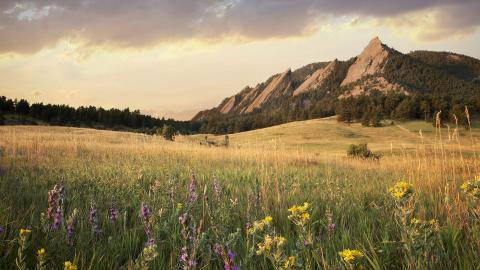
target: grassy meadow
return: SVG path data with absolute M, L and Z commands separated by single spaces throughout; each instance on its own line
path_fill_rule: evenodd
M 165 141 L 161 137 L 130 133 L 63 127 L 19 126 L 0 126 L 0 269 L 207 269 L 480 269 L 479 180 L 474 180 L 480 173 L 480 130 L 474 126 L 473 130 L 449 128 L 436 129 L 425 122 L 408 122 L 377 128 L 366 128 L 356 124 L 339 124 L 333 119 L 320 119 L 292 123 L 229 136 L 229 147 L 200 145 L 205 135 L 179 136 L 175 142 Z M 350 144 L 368 142 L 372 150 L 384 156 L 378 161 L 347 158 L 345 153 Z M 225 137 L 208 135 L 207 140 L 221 142 Z

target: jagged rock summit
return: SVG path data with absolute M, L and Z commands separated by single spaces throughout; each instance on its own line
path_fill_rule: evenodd
M 238 93 L 223 100 L 220 105 L 212 109 L 199 112 L 192 120 L 210 120 L 214 122 L 225 117 L 234 122 L 236 117 L 246 119 L 249 115 L 263 114 L 263 119 L 287 119 L 289 114 L 296 114 L 300 111 L 309 111 L 313 115 L 326 112 L 332 113 L 335 109 L 335 104 L 345 98 L 367 95 L 374 93 L 409 95 L 416 92 L 427 93 L 437 92 L 446 93 L 450 91 L 465 92 L 476 96 L 476 91 L 480 86 L 480 60 L 470 57 L 449 52 L 416 51 L 404 54 L 382 43 L 379 37 L 374 37 L 358 56 L 343 61 L 336 59 L 332 61 L 312 63 L 292 71 L 291 69 L 275 75 L 253 87 L 248 86 Z M 258 126 L 267 125 L 264 123 L 254 123 Z
M 349 68 L 346 76 L 340 85 L 343 86 L 355 82 L 360 79 L 364 76 L 383 72 L 383 66 L 385 62 L 388 58 L 389 52 L 389 48 L 382 43 L 378 37 L 374 37 L 369 43 L 362 52 L 357 58 L 354 64 Z
M 326 67 L 318 69 L 310 76 L 293 92 L 293 96 L 296 96 L 314 89 L 320 87 L 321 87 L 324 82 L 324 81 L 334 70 L 338 63 L 338 59 L 334 59 L 336 60 L 331 61 Z

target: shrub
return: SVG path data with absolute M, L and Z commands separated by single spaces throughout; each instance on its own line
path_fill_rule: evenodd
M 380 154 L 373 153 L 368 147 L 366 143 L 362 143 L 357 145 L 353 144 L 350 145 L 347 151 L 347 156 L 356 158 L 369 159 L 373 159 L 377 160 L 381 158 Z

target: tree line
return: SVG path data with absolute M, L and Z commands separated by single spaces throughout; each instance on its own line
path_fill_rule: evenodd
M 4 96 L 0 96 L 0 125 L 5 121 L 5 115 L 12 114 L 35 119 L 51 125 L 82 127 L 88 127 L 104 129 L 121 130 L 129 130 L 151 134 L 155 134 L 162 133 L 164 129 L 172 130 L 176 133 L 187 134 L 197 133 L 200 126 L 196 123 L 188 121 L 179 121 L 172 119 L 159 118 L 143 114 L 139 110 L 121 109 L 113 108 L 109 109 L 105 109 L 101 107 L 89 106 L 81 106 L 77 108 L 67 105 L 36 103 L 30 104 L 26 99 L 9 99 Z M 32 125 L 36 121 L 29 121 Z

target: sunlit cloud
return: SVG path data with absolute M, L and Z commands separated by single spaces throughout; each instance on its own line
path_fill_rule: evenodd
M 85 0 L 74 1 L 54 0 L 20 1 L 6 0 L 0 2 L 0 53 L 33 53 L 46 48 L 56 47 L 59 42 L 68 42 L 76 45 L 80 59 L 86 57 L 99 48 L 115 49 L 122 48 L 147 49 L 167 44 L 199 40 L 206 44 L 213 44 L 235 39 L 241 42 L 274 38 L 281 38 L 307 36 L 323 29 L 329 29 L 324 25 L 335 24 L 337 19 L 354 17 L 360 20 L 369 19 L 388 24 L 393 28 L 398 29 L 405 25 L 413 24 L 416 30 L 412 36 L 417 39 L 425 40 L 449 38 L 449 34 L 460 36 L 473 33 L 479 25 L 479 2 L 475 0 L 447 1 L 449 0 L 399 1 L 371 0 L 367 1 L 349 0 L 328 1 L 324 0 L 261 0 L 187 0 L 141 1 L 119 0 L 115 1 Z

